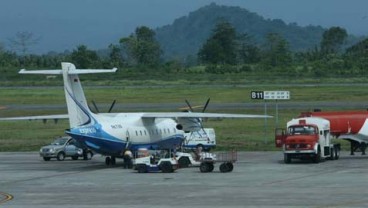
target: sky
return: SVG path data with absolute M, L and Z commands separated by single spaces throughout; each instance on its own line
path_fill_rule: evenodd
M 107 48 L 110 43 L 117 44 L 120 38 L 128 36 L 139 26 L 147 26 L 153 29 L 166 25 L 171 24 L 174 20 L 213 2 L 220 5 L 238 6 L 259 14 L 267 19 L 280 19 L 288 23 L 294 22 L 301 26 L 314 25 L 320 25 L 326 28 L 333 26 L 342 26 L 350 33 L 356 35 L 368 35 L 368 0 L 362 0 L 0 0 L 0 42 L 6 49 L 11 50 L 11 45 L 9 40 L 15 37 L 17 32 L 30 32 L 38 39 L 38 43 L 32 46 L 30 52 L 37 53 L 45 53 L 49 51 L 63 52 L 65 50 L 74 50 L 77 45 L 84 44 L 93 49 Z

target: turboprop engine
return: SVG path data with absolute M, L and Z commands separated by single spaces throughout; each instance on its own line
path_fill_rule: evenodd
M 198 131 L 201 129 L 203 129 L 202 120 L 203 119 L 197 118 L 179 118 L 177 122 L 178 123 L 176 127 L 178 130 L 182 130 L 186 132 L 193 132 Z M 198 106 L 192 107 L 188 100 L 185 100 L 186 104 L 187 104 L 188 108 L 183 108 L 181 109 L 187 112 L 194 112 L 194 108 L 200 107 L 202 106 Z M 210 98 L 208 98 L 202 110 L 202 113 L 204 113 L 210 101 Z
M 178 123 L 176 127 L 178 130 L 182 130 L 186 132 L 189 131 L 191 132 L 198 131 L 202 128 L 201 121 L 201 119 L 195 118 L 179 118 L 178 121 Z

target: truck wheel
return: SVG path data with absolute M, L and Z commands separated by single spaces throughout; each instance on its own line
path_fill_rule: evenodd
M 57 160 L 59 161 L 63 161 L 65 158 L 65 153 L 63 152 L 59 152 L 57 155 Z
M 317 154 L 314 154 L 312 160 L 314 163 L 319 163 L 321 160 L 321 153 L 320 149 L 318 149 Z
M 172 166 L 170 162 L 162 162 L 164 163 L 160 164 L 160 169 L 161 169 L 163 173 L 169 173 L 173 172 L 173 170 Z
M 210 168 L 208 163 L 204 162 L 203 161 L 200 165 L 200 172 L 204 173 L 209 172 Z
M 289 154 L 285 153 L 284 154 L 284 163 L 288 164 L 291 163 L 291 156 Z
M 180 168 L 185 168 L 189 167 L 190 163 L 190 159 L 189 161 L 188 157 L 181 157 L 178 161 L 178 163 Z
M 340 155 L 340 150 L 337 146 L 335 149 L 334 156 L 335 154 L 335 159 L 338 160 Z
M 43 160 L 46 161 L 50 161 L 51 158 L 49 157 L 43 157 Z
M 330 150 L 330 155 L 329 159 L 331 160 L 335 160 L 335 147 L 332 147 Z

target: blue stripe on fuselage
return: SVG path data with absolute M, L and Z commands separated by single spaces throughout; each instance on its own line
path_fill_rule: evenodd
M 94 151 L 100 154 L 118 157 L 122 155 L 123 150 L 125 149 L 127 145 L 126 141 L 115 138 L 96 137 L 96 135 L 90 134 L 91 135 L 85 134 L 81 134 L 73 129 L 70 131 L 66 131 L 67 134 L 71 136 L 75 139 Z M 135 151 L 140 148 L 157 149 L 170 149 L 181 144 L 184 139 L 184 136 L 180 134 L 176 134 L 164 139 L 154 143 L 129 143 L 128 149 Z

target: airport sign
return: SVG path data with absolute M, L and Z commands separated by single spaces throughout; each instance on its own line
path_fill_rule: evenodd
M 289 100 L 290 98 L 290 91 L 251 91 L 251 99 L 271 100 Z

